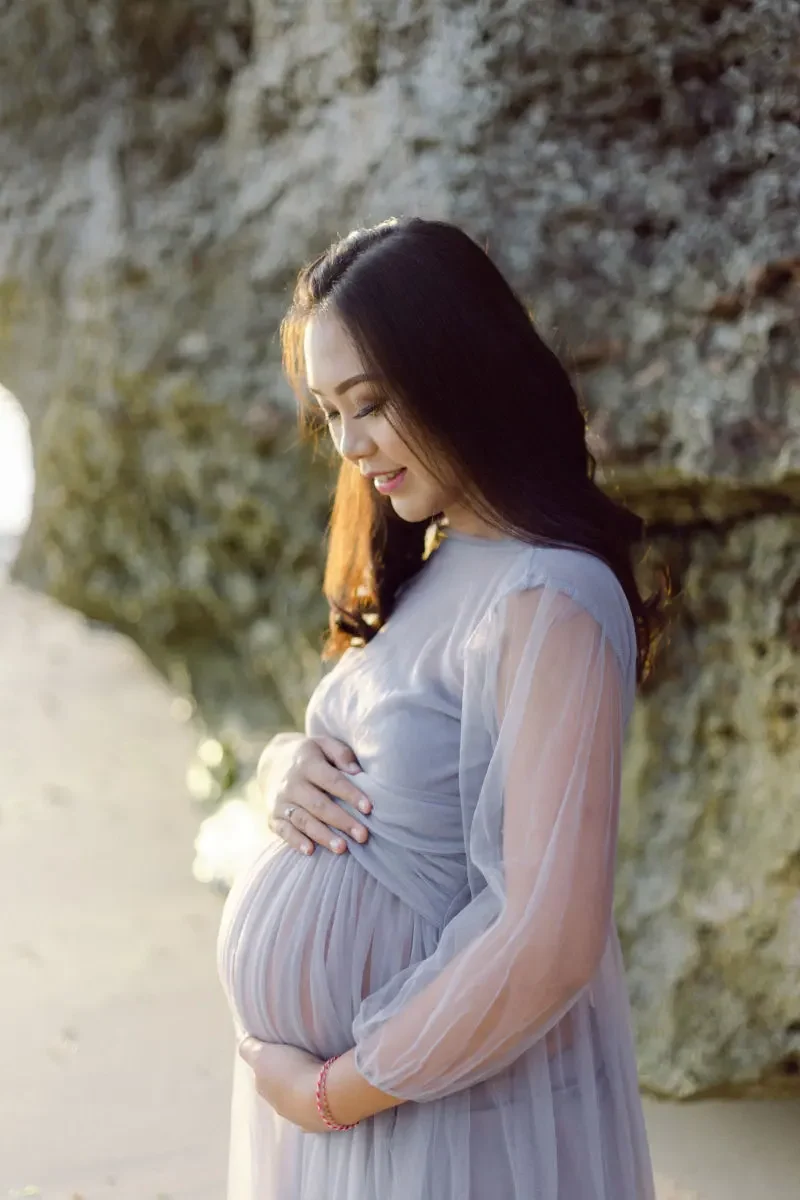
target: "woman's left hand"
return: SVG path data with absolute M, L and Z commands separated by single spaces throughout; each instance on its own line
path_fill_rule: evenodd
M 319 1116 L 316 1105 L 316 1083 L 324 1061 L 301 1049 L 291 1046 L 263 1042 L 251 1036 L 245 1036 L 239 1046 L 239 1055 L 255 1070 L 257 1091 L 280 1116 L 308 1132 L 326 1133 L 330 1131 Z

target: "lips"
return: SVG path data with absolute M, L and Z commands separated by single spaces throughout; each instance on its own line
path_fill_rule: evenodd
M 404 467 L 396 471 L 379 474 L 372 476 L 374 487 L 382 494 L 388 494 L 394 491 L 401 486 L 405 478 L 407 472 Z

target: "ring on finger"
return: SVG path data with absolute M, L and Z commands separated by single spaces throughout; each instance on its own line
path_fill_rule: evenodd
M 296 808 L 296 805 L 288 805 L 284 812 L 284 819 L 291 821 L 292 815 Z

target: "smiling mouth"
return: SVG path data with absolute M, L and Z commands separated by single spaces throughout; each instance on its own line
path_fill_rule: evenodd
M 406 475 L 406 467 L 399 470 L 378 475 L 373 477 L 373 486 L 382 494 L 387 494 L 397 489 L 402 483 Z

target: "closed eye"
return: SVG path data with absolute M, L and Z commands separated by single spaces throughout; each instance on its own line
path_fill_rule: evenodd
M 381 402 L 377 401 L 371 403 L 356 413 L 354 419 L 361 419 L 377 412 L 381 407 Z
M 362 419 L 377 412 L 381 406 L 380 402 L 375 402 L 366 406 L 355 414 L 353 419 L 358 420 Z M 341 416 L 340 412 L 333 410 L 323 410 L 325 423 L 329 425 Z

